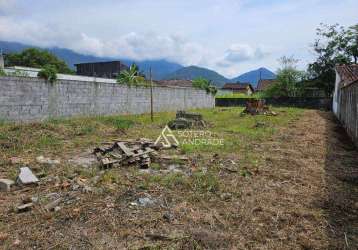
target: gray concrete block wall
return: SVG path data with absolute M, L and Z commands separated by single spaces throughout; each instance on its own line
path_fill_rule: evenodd
M 102 83 L 64 80 L 59 80 L 52 84 L 41 79 L 21 77 L 0 77 L 0 120 L 24 121 L 41 120 L 58 117 L 123 114 L 141 114 L 150 112 L 150 88 L 124 86 L 113 83 Z M 154 87 L 153 94 L 154 112 L 173 111 L 197 108 L 211 108 L 215 106 L 215 101 L 214 97 L 202 90 L 188 88 Z

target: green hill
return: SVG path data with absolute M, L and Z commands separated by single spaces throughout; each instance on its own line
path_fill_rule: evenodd
M 188 66 L 190 67 L 185 67 L 178 70 L 165 76 L 163 79 L 168 80 L 174 80 L 178 79 L 187 80 L 192 80 L 201 77 L 205 78 L 212 81 L 217 87 L 222 87 L 225 83 L 230 82 L 230 80 L 212 70 L 195 66 Z

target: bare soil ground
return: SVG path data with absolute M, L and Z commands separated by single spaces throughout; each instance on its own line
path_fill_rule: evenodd
M 37 173 L 44 171 L 48 174 L 38 187 L 31 187 L 0 194 L 0 249 L 357 249 L 358 243 L 358 153 L 330 112 L 307 110 L 290 118 L 286 124 L 276 125 L 274 132 L 262 140 L 250 138 L 240 150 L 223 152 L 190 152 L 189 176 L 177 173 L 160 176 L 141 172 L 135 167 L 106 170 L 80 170 L 67 165 L 54 166 L 49 169 L 35 169 Z M 39 203 L 29 212 L 17 213 L 12 209 L 19 201 L 51 193 L 61 195 L 66 200 L 59 211 L 46 212 Z M 5 148 L 0 163 L 0 177 L 14 176 L 9 157 L 14 156 L 10 143 L 4 142 L 0 145 Z M 73 181 L 88 183 L 94 178 L 99 178 L 99 183 L 90 190 L 73 190 Z M 141 197 L 149 197 L 156 202 L 149 206 L 136 206 L 131 203 Z M 38 152 L 31 150 L 15 151 L 22 159 L 33 158 Z M 54 147 L 53 152 L 63 160 L 73 149 L 61 148 L 61 152 Z M 243 139 L 228 128 L 223 132 L 234 141 Z M 113 139 L 113 131 L 102 134 L 102 140 Z M 76 144 L 76 138 L 65 138 L 66 142 Z M 239 115 L 231 121 L 242 121 Z M 83 151 L 88 145 L 78 147 Z M 220 113 L 232 112 L 220 109 Z M 287 115 L 282 111 L 279 116 Z M 29 164 L 35 166 L 33 160 Z

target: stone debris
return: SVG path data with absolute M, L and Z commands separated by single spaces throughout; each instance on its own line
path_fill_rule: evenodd
M 24 204 L 17 206 L 16 211 L 17 213 L 21 213 L 30 211 L 32 209 L 33 205 L 33 203 L 28 203 Z
M 0 179 L 0 191 L 3 191 L 8 192 L 12 189 L 11 188 L 15 183 L 14 181 L 7 179 Z
M 41 155 L 42 156 L 38 156 L 36 159 L 37 162 L 41 164 L 45 164 L 49 165 L 53 166 L 51 165 L 56 165 L 60 164 L 60 161 L 58 160 L 54 160 L 50 158 L 46 157 L 45 157 Z
M 32 172 L 28 167 L 21 167 L 20 170 L 20 172 L 17 178 L 17 182 L 20 184 L 26 185 L 30 184 L 34 184 L 39 182 L 39 180 Z
M 61 210 L 61 207 L 60 206 L 57 206 L 54 208 L 54 212 L 57 212 Z
M 141 206 L 145 207 L 150 206 L 155 204 L 155 201 L 148 197 L 143 197 L 145 198 L 139 198 L 137 202 L 139 206 Z
M 205 128 L 206 124 L 201 114 L 193 113 L 189 113 L 185 111 L 177 111 L 176 115 L 176 119 L 169 122 L 168 125 L 169 128 L 174 130 L 179 129 L 199 128 Z
M 58 208 L 58 206 L 63 200 L 63 198 L 59 198 L 49 203 L 44 207 L 46 211 L 54 211 L 57 206 Z
M 147 168 L 151 165 L 151 160 L 158 153 L 156 152 L 160 147 L 156 145 L 151 141 L 143 138 L 136 141 L 118 141 L 114 143 L 107 147 L 98 147 L 94 149 L 94 153 L 97 157 L 103 167 L 116 167 L 124 165 L 137 164 L 141 168 Z
M 141 197 L 140 197 L 133 202 L 130 203 L 131 207 L 132 206 L 149 207 L 154 205 L 157 204 L 157 200 L 153 198 L 148 194 L 145 195 L 147 196 Z

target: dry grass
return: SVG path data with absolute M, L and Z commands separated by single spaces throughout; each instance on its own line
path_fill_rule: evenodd
M 180 151 L 191 157 L 190 164 L 185 166 L 190 174 L 147 174 L 141 172 L 135 167 L 107 170 L 102 174 L 99 169 L 84 170 L 67 163 L 66 159 L 103 141 L 142 137 L 155 138 L 163 126 L 174 115 L 170 113 L 159 114 L 154 124 L 150 124 L 148 116 L 117 117 L 52 121 L 40 124 L 14 125 L 1 125 L 0 130 L 1 159 L 0 174 L 3 178 L 13 176 L 18 165 L 10 165 L 9 158 L 17 155 L 37 172 L 45 172 L 49 177 L 58 176 L 57 180 L 42 183 L 39 187 L 24 189 L 0 195 L 0 248 L 37 249 L 203 249 L 352 249 L 358 245 L 357 191 L 358 161 L 357 152 L 342 135 L 330 113 L 292 109 L 278 109 L 279 116 L 240 117 L 240 109 L 200 110 L 211 125 L 210 129 L 225 140 L 225 147 L 185 146 Z M 59 212 L 46 212 L 39 204 L 30 212 L 18 215 L 10 209 L 24 198 L 53 192 L 73 196 L 78 199 L 63 206 Z M 96 175 L 101 176 L 93 192 L 72 191 L 65 185 L 75 174 L 89 184 Z M 59 167 L 51 168 L 40 166 L 34 160 L 39 154 L 61 158 L 62 163 Z M 147 193 L 159 203 L 150 207 L 134 207 L 129 204 Z M 258 121 L 266 124 L 261 128 L 254 127 Z M 8 234 L 7 238 L 1 241 L 1 234 Z M 162 166 L 154 165 L 153 170 L 159 170 Z M 15 239 L 21 240 L 19 244 L 14 246 Z

